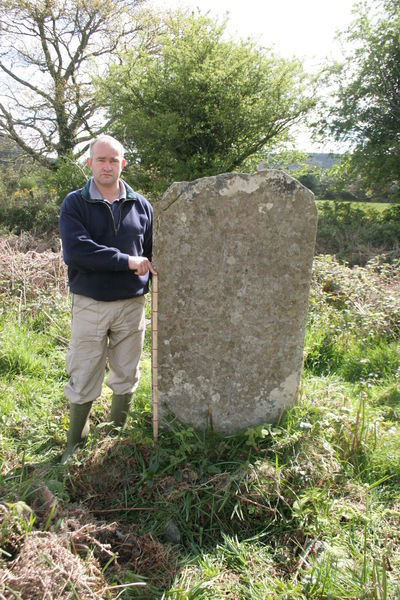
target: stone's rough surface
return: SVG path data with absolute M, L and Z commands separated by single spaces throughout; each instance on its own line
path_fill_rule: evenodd
M 211 427 L 216 431 L 230 433 L 266 422 L 274 422 L 295 400 L 301 372 L 307 308 L 317 221 L 317 213 L 312 193 L 294 179 L 279 171 L 263 171 L 252 175 L 232 173 L 172 185 L 156 207 L 153 262 L 158 274 L 158 391 L 160 419 L 170 412 L 182 421 L 197 428 Z

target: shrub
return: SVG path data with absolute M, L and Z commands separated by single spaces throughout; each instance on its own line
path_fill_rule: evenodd
M 53 187 L 48 191 L 42 190 L 38 191 L 26 188 L 17 190 L 10 196 L 3 197 L 0 203 L 0 223 L 13 233 L 19 234 L 24 231 L 31 232 L 35 234 L 40 235 L 53 231 L 57 227 L 58 213 L 59 212 L 56 200 L 56 191 Z
M 400 274 L 400 265 L 398 261 L 389 264 L 382 262 L 381 257 L 377 257 L 364 267 L 349 268 L 331 256 L 319 256 L 314 258 L 314 265 L 308 316 L 308 325 L 305 342 L 305 369 L 316 375 L 324 375 L 336 373 L 348 381 L 354 382 L 374 379 L 393 378 L 399 368 L 399 358 L 396 345 L 400 337 L 400 303 L 397 284 Z
M 48 178 L 48 185 L 55 189 L 57 204 L 60 205 L 67 194 L 73 190 L 83 187 L 89 175 L 89 171 L 85 164 L 81 164 L 79 163 L 71 157 L 65 156 L 57 161 L 57 170 L 50 172 Z
M 318 254 L 333 254 L 342 260 L 346 260 L 351 265 L 365 265 L 375 254 L 390 253 L 394 258 L 400 256 L 400 207 L 396 206 L 382 210 L 363 204 L 355 205 L 355 203 L 335 201 L 336 202 L 321 202 L 318 206 L 318 213 L 319 217 L 316 249 Z

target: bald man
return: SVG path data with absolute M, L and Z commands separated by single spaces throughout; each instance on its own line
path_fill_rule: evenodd
M 68 194 L 61 207 L 59 223 L 64 259 L 68 267 L 69 286 L 72 296 L 71 338 L 66 360 L 69 381 L 65 388 L 65 394 L 70 403 L 70 422 L 66 449 L 61 459 L 63 463 L 85 442 L 89 432 L 88 417 L 93 403 L 101 392 L 107 361 L 109 366 L 107 385 L 113 390 L 110 420 L 116 430 L 124 426 L 134 392 L 139 382 L 139 362 L 143 346 L 145 327 L 144 307 L 145 295 L 148 291 L 150 273 L 154 272 L 151 263 L 152 241 L 152 207 L 144 197 L 134 191 L 120 176 L 125 163 L 124 150 L 120 142 L 107 134 L 93 140 L 90 146 L 87 164 L 93 175 L 84 187 Z

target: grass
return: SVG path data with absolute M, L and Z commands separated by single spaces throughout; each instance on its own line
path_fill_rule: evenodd
M 0 593 L 19 598 L 12 576 L 13 559 L 24 560 L 24 542 L 42 534 L 53 545 L 56 541 L 92 573 L 89 585 L 97 585 L 96 598 L 251 599 L 317 599 L 339 598 L 392 599 L 400 597 L 400 355 L 399 264 L 391 254 L 390 262 L 379 256 L 353 269 L 329 254 L 315 257 L 305 352 L 305 371 L 299 400 L 276 427 L 266 423 L 236 435 L 222 436 L 209 431 L 199 432 L 172 419 L 160 433 L 158 445 L 152 441 L 151 406 L 150 331 L 146 333 L 141 380 L 127 429 L 118 437 L 110 437 L 103 425 L 108 416 L 110 393 L 106 388 L 93 410 L 90 441 L 69 466 L 59 464 L 68 426 L 67 407 L 63 398 L 65 349 L 69 333 L 69 299 L 61 289 L 25 290 L 26 302 L 21 303 L 21 287 L 1 293 L 0 400 L 2 427 L 0 431 Z M 85 597 L 72 580 L 64 579 L 65 597 Z M 36 556 L 29 556 L 31 571 L 47 569 Z M 62 568 L 53 547 L 51 561 L 52 573 Z

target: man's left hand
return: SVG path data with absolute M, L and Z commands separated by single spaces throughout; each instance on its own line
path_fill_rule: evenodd
M 138 256 L 129 256 L 129 269 L 136 272 L 135 273 L 141 276 L 146 274 L 149 270 L 153 274 L 157 274 L 154 270 L 150 261 L 146 257 Z

